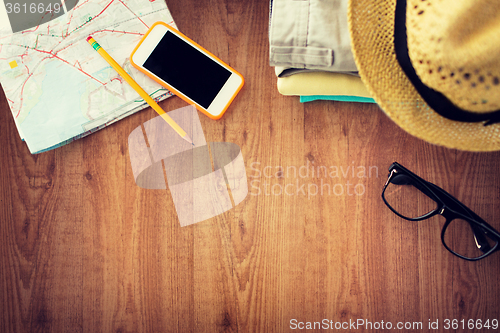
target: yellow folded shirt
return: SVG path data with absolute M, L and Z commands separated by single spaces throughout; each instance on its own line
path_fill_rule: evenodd
M 317 72 L 306 72 L 294 74 L 286 77 L 279 77 L 277 83 L 278 91 L 284 95 L 302 96 L 319 95 L 332 95 L 355 96 L 371 98 L 371 96 L 366 87 L 358 76 L 340 73 L 324 72 L 319 71 Z

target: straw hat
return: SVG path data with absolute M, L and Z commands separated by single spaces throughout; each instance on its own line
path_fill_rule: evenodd
M 361 78 L 379 105 L 392 120 L 407 132 L 429 142 L 451 148 L 473 151 L 487 151 L 500 150 L 500 80 L 500 0 L 349 0 L 348 18 L 354 56 Z

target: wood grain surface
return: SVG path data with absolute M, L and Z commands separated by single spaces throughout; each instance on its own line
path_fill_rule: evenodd
M 451 193 L 496 228 L 500 230 L 500 153 L 469 153 L 437 147 L 410 136 L 395 125 L 376 105 L 322 101 L 300 104 L 298 97 L 284 97 L 277 92 L 274 70 L 269 66 L 268 19 L 270 2 L 262 0 L 237 1 L 233 0 L 171 0 L 167 2 L 179 29 L 242 73 L 247 83 L 222 120 L 216 121 L 199 114 L 207 142 L 232 142 L 240 146 L 244 158 L 249 185 L 248 197 L 233 209 L 206 221 L 181 228 L 169 190 L 144 190 L 135 185 L 126 140 L 133 129 L 157 115 L 150 108 L 62 148 L 32 156 L 19 137 L 4 94 L 0 98 L 0 332 L 289 332 L 326 320 L 334 332 L 335 324 L 369 320 L 373 326 L 345 327 L 344 331 L 382 331 L 380 324 L 409 323 L 405 332 L 495 332 L 491 329 L 468 329 L 468 320 L 500 320 L 500 253 L 479 262 L 467 262 L 452 255 L 441 245 L 440 234 L 444 219 L 440 215 L 419 223 L 406 222 L 394 215 L 380 199 L 389 166 L 394 160 Z M 187 105 L 175 96 L 161 103 L 166 112 Z M 459 330 L 445 330 L 446 320 L 457 320 Z M 438 320 L 439 330 L 428 329 Z M 324 176 L 324 167 L 335 174 Z M 317 325 L 308 331 L 324 331 Z

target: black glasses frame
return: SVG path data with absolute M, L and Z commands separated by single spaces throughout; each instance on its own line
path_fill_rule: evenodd
M 446 221 L 442 229 L 441 236 L 442 243 L 449 252 L 465 260 L 476 261 L 484 258 L 499 250 L 500 233 L 496 230 L 480 217 L 462 203 L 438 186 L 423 179 L 396 162 L 389 167 L 389 175 L 382 192 L 382 198 L 384 202 L 395 214 L 404 219 L 412 221 L 419 221 L 427 219 L 438 214 L 446 218 Z M 393 208 L 387 201 L 385 197 L 385 192 L 387 187 L 391 182 L 396 184 L 394 179 L 397 176 L 405 178 L 407 183 L 412 185 L 437 203 L 437 208 L 417 218 L 409 218 L 402 215 Z M 475 258 L 466 257 L 455 252 L 447 245 L 444 239 L 445 232 L 451 222 L 458 218 L 467 221 L 470 225 L 474 234 L 477 247 L 484 253 L 480 256 Z M 495 246 L 490 246 L 486 238 L 487 237 L 496 241 Z

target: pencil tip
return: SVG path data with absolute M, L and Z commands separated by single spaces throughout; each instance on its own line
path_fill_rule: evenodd
M 194 146 L 195 144 L 194 143 L 188 135 L 187 134 L 182 138 L 185 140 L 189 143 L 193 145 Z

